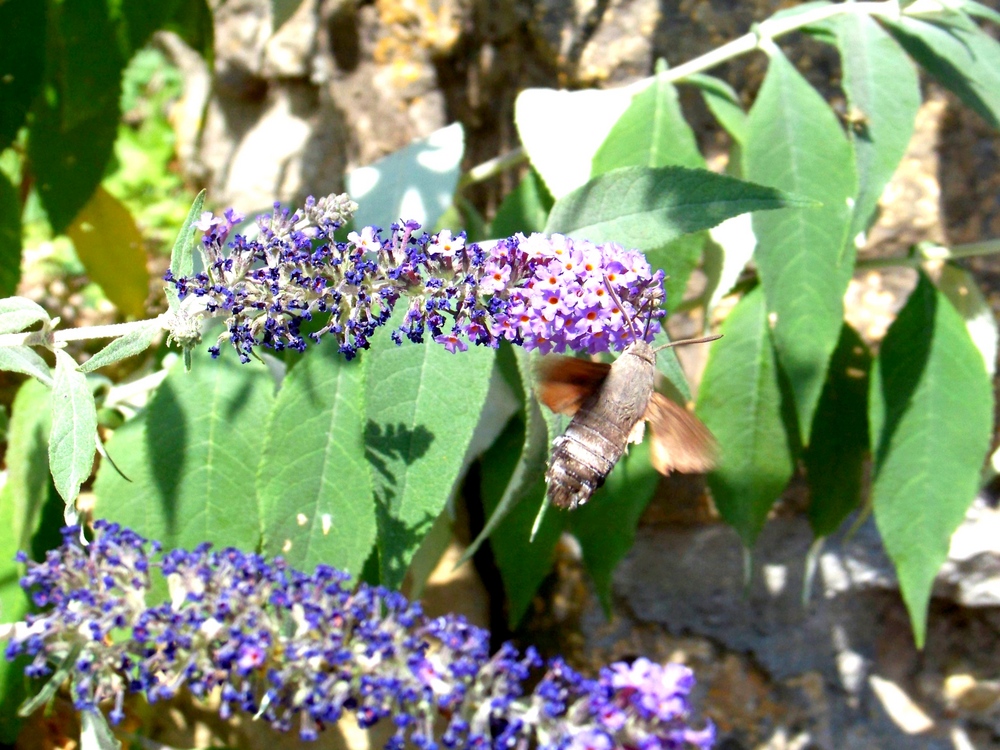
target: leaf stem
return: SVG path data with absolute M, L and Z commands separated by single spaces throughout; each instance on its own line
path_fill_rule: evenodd
M 124 323 L 97 326 L 65 329 L 53 331 L 47 339 L 42 332 L 34 332 L 7 334 L 0 335 L 0 346 L 32 346 L 73 341 L 106 338 L 117 338 L 139 329 L 149 324 L 149 319 Z M 153 320 L 161 320 L 165 317 L 161 315 Z

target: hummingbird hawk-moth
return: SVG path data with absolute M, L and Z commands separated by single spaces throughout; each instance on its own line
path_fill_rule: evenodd
M 570 357 L 554 356 L 543 359 L 539 369 L 539 400 L 554 412 L 573 416 L 565 432 L 554 440 L 546 475 L 548 497 L 559 508 L 574 509 L 585 503 L 603 483 L 630 443 L 642 442 L 645 421 L 650 423 L 652 438 L 650 456 L 655 469 L 666 476 L 673 471 L 692 473 L 703 472 L 712 468 L 716 450 L 715 440 L 707 428 L 686 409 L 655 390 L 655 349 L 641 337 L 637 337 L 612 365 Z M 668 343 L 672 346 L 712 341 L 719 335 Z

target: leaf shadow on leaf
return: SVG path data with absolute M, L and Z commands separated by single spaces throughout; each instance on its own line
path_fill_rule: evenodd
M 402 582 L 409 567 L 414 553 L 421 545 L 436 520 L 436 516 L 425 511 L 422 518 L 410 525 L 397 515 L 394 505 L 396 493 L 390 488 L 375 489 L 374 496 L 379 529 L 379 540 L 377 547 L 379 556 L 380 580 L 383 584 L 392 587 L 398 586 Z
M 897 336 L 887 336 L 883 342 L 879 357 L 884 362 L 897 362 L 890 373 L 883 367 L 878 368 L 878 383 L 885 406 L 884 419 L 875 450 L 875 472 L 884 464 L 897 427 L 906 414 L 912 398 L 920 383 L 929 358 L 934 332 L 923 327 L 927 321 L 932 327 L 936 320 L 937 297 L 930 281 L 921 274 L 918 285 L 894 324 L 897 330 Z M 923 306 L 924 310 L 918 313 L 915 305 Z M 914 324 L 921 328 L 915 331 Z
M 434 439 L 434 435 L 423 425 L 411 428 L 402 423 L 381 425 L 369 419 L 364 431 L 365 458 L 382 476 L 387 482 L 395 484 L 397 478 L 390 469 L 389 462 L 401 461 L 408 467 L 425 455 Z
M 149 455 L 157 458 L 151 462 L 151 471 L 159 496 L 167 529 L 173 534 L 177 528 L 176 507 L 179 499 L 180 481 L 183 475 L 186 458 L 186 423 L 183 408 L 170 382 L 165 380 L 148 406 L 147 427 L 144 433 Z M 169 429 L 169 436 L 162 434 Z

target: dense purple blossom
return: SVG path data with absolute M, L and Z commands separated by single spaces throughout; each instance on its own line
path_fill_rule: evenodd
M 28 657 L 30 676 L 49 676 L 60 663 L 68 661 L 75 707 L 86 712 L 107 704 L 112 722 L 122 720 L 122 701 L 127 692 L 143 693 L 151 703 L 172 697 L 184 688 L 199 697 L 218 690 L 224 717 L 243 710 L 282 730 L 296 728 L 303 739 L 314 739 L 324 726 L 351 712 L 363 728 L 388 718 L 397 728 L 387 747 L 400 749 L 406 741 L 423 748 L 550 748 L 554 750 L 662 749 L 712 746 L 714 729 L 693 730 L 688 724 L 688 697 L 694 682 L 691 670 L 678 664 L 659 665 L 644 659 L 609 666 L 595 679 L 586 679 L 557 658 L 545 664 L 531 647 L 523 654 L 508 644 L 490 656 L 488 633 L 456 616 L 430 618 L 400 594 L 362 584 L 351 588 L 346 575 L 322 565 L 311 576 L 291 569 L 284 562 L 230 549 L 214 551 L 207 545 L 164 553 L 130 530 L 98 521 L 94 542 L 80 546 L 77 527 L 64 530 L 65 542 L 41 563 L 29 562 L 22 584 L 42 611 L 7 629 L 7 658 Z M 171 600 L 155 605 L 147 601 L 154 576 L 166 576 Z M 541 669 L 541 678 L 532 692 L 524 688 L 529 675 Z
M 503 338 L 543 353 L 571 350 L 595 353 L 624 348 L 634 337 L 628 321 L 640 320 L 649 338 L 657 332 L 664 296 L 662 271 L 653 272 L 642 254 L 611 243 L 599 245 L 558 235 L 520 235 L 481 245 L 466 242 L 466 235 L 444 231 L 432 236 L 411 220 L 392 224 L 386 236 L 379 227 L 365 227 L 349 234 L 345 243 L 332 237 L 356 207 L 344 195 L 307 201 L 304 208 L 293 213 L 276 205 L 273 215 L 258 217 L 256 240 L 232 232 L 244 218 L 230 209 L 220 218 L 207 213 L 197 225 L 203 232 L 204 271 L 183 279 L 167 274 L 182 302 L 170 325 L 174 339 L 187 346 L 198 337 L 201 317 L 226 317 L 226 338 L 247 362 L 256 347 L 304 350 L 308 341 L 332 336 L 347 359 L 368 346 L 372 335 L 389 321 L 398 302 L 405 298 L 406 314 L 391 336 L 398 345 L 405 338 L 421 343 L 428 337 L 454 353 L 474 344 L 496 347 Z

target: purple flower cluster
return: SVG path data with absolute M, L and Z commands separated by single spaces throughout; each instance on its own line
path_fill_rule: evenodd
M 207 213 L 199 224 L 206 270 L 186 278 L 166 274 L 183 303 L 171 324 L 173 338 L 183 343 L 198 339 L 202 317 L 227 316 L 225 335 L 245 362 L 257 347 L 304 350 L 308 341 L 332 335 L 347 359 L 368 346 L 372 334 L 389 321 L 400 298 L 408 299 L 406 314 L 391 336 L 400 345 L 404 337 L 419 343 L 429 336 L 452 352 L 465 350 L 470 343 L 497 347 L 502 338 L 544 353 L 569 349 L 594 353 L 623 348 L 635 338 L 630 325 L 637 322 L 649 338 L 656 334 L 664 298 L 662 270 L 653 273 L 643 255 L 612 243 L 599 245 L 562 236 L 518 235 L 493 243 L 475 244 L 448 231 L 428 235 L 415 221 L 393 223 L 386 238 L 378 227 L 365 227 L 339 243 L 332 236 L 356 207 L 344 195 L 309 201 L 295 214 L 276 205 L 274 215 L 258 217 L 256 240 L 231 232 L 244 218 L 229 209 L 221 218 Z M 217 357 L 219 344 L 210 349 Z
M 402 595 L 366 585 L 349 588 L 346 575 L 321 565 L 311 576 L 288 568 L 280 558 L 272 561 L 232 549 L 161 552 L 138 535 L 116 525 L 97 522 L 95 541 L 85 548 L 78 543 L 78 528 L 64 529 L 65 542 L 41 563 L 30 563 L 22 584 L 42 611 L 8 628 L 7 658 L 30 657 L 29 676 L 43 677 L 61 663 L 70 670 L 74 702 L 78 710 L 93 711 L 110 702 L 109 719 L 121 721 L 124 694 L 139 691 L 151 702 L 169 698 L 185 688 L 197 697 L 218 691 L 224 716 L 241 709 L 283 731 L 296 727 L 303 739 L 314 739 L 325 726 L 352 712 L 362 728 L 389 719 L 396 729 L 387 747 L 399 750 L 409 741 L 423 750 L 446 748 L 591 750 L 711 747 L 715 735 L 711 724 L 699 731 L 687 725 L 693 677 L 689 668 L 674 664 L 663 666 L 641 659 L 604 668 L 596 679 L 586 679 L 556 658 L 545 665 L 532 648 L 521 654 L 509 643 L 490 656 L 488 633 L 455 616 L 428 618 Z M 153 574 L 166 577 L 171 600 L 160 604 L 147 603 Z M 545 667 L 540 680 L 532 692 L 524 687 L 532 671 Z

